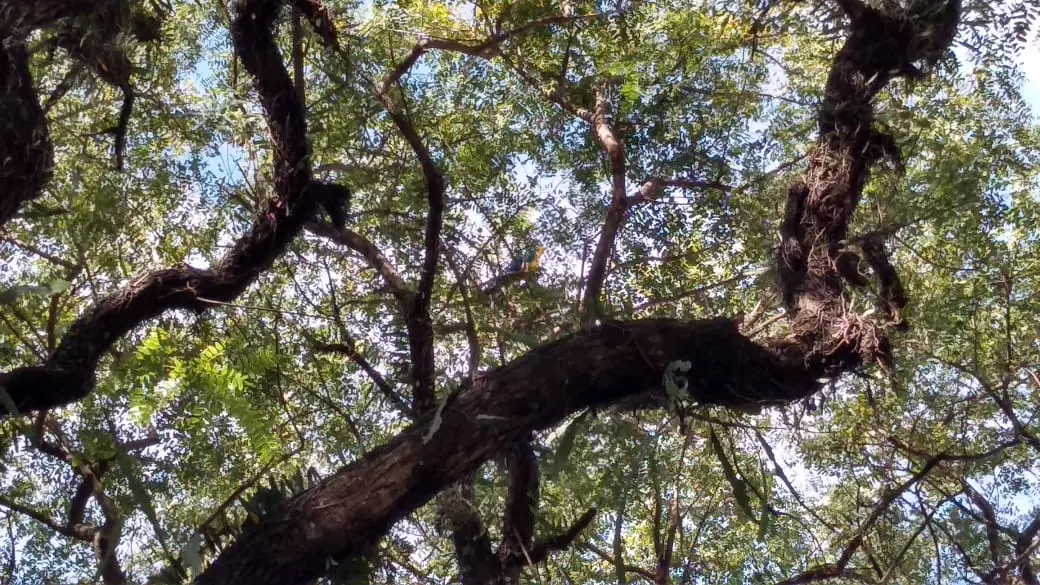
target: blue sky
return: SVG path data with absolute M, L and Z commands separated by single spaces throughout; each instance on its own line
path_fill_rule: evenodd
M 1035 37 L 1027 49 L 1022 55 L 1021 60 L 1023 64 L 1023 71 L 1026 75 L 1026 82 L 1023 92 L 1024 97 L 1029 101 L 1033 108 L 1035 114 L 1040 115 L 1040 40 Z

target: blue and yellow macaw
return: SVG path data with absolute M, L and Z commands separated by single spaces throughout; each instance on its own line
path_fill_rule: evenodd
M 539 244 L 529 247 L 523 252 L 514 256 L 506 269 L 483 286 L 481 292 L 487 295 L 499 293 L 505 285 L 521 280 L 527 280 L 539 270 L 540 260 L 544 252 L 544 247 Z
M 544 248 L 541 244 L 528 248 L 524 253 L 515 255 L 506 271 L 507 273 L 524 272 L 537 272 L 539 268 L 540 258 L 544 252 Z

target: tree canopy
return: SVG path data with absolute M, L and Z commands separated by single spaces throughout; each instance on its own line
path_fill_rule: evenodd
M 969 583 L 1039 585 L 1040 529 L 1040 126 L 1024 97 L 1019 61 L 1040 10 L 1037 0 L 759 0 L 640 1 L 514 0 L 0 0 L 0 576 L 5 583 L 298 584 L 308 583 L 629 584 Z

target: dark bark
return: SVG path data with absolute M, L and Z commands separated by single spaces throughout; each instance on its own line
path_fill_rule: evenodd
M 922 13 L 883 13 L 854 0 L 841 2 L 852 22 L 849 37 L 832 64 L 818 118 L 819 138 L 810 156 L 806 175 L 790 187 L 777 256 L 780 283 L 796 334 L 807 343 L 817 340 L 817 352 L 827 354 L 833 372 L 847 371 L 861 363 L 887 363 L 891 357 L 887 330 L 904 326 L 899 313 L 906 302 L 899 279 L 878 242 L 867 239 L 868 260 L 880 280 L 888 322 L 880 324 L 849 313 L 843 295 L 846 281 L 839 269 L 839 257 L 848 238 L 849 225 L 873 165 L 885 157 L 902 161 L 892 137 L 875 129 L 872 100 L 894 76 L 921 76 L 917 63 L 931 64 L 950 46 L 960 15 L 960 0 L 951 0 L 942 7 L 923 2 Z
M 15 31 L 19 34 L 26 34 L 32 30 L 50 25 L 62 19 L 72 19 L 83 16 L 98 10 L 98 5 L 103 3 L 96 0 L 5 0 L 0 7 L 0 29 Z
M 666 366 L 677 359 L 692 362 L 689 392 L 695 403 L 734 406 L 779 404 L 806 396 L 818 390 L 818 377 L 838 375 L 870 362 L 889 360 L 887 326 L 849 313 L 843 298 L 844 282 L 835 262 L 872 165 L 892 151 L 892 141 L 874 130 L 872 100 L 893 74 L 912 74 L 918 60 L 932 60 L 949 46 L 959 15 L 959 2 L 955 1 L 924 19 L 884 15 L 852 1 L 852 32 L 833 64 L 819 118 L 820 135 L 804 179 L 791 186 L 777 261 L 794 331 L 792 337 L 760 346 L 741 336 L 733 322 L 722 319 L 690 323 L 663 321 L 613 323 L 583 331 L 538 349 L 469 383 L 443 411 L 443 419 L 429 443 L 422 440 L 432 419 L 429 414 L 399 436 L 291 503 L 283 518 L 268 523 L 224 553 L 200 579 L 200 583 L 303 583 L 320 575 L 327 559 L 354 554 L 382 536 L 393 523 L 423 504 L 443 488 L 458 481 L 502 449 L 580 409 L 601 407 L 658 389 Z
M 539 503 L 540 481 L 538 470 L 538 463 L 529 437 L 522 442 L 508 447 L 506 451 L 506 458 L 508 467 L 509 487 L 502 522 L 502 538 L 498 551 L 499 560 L 503 568 L 502 583 L 518 583 L 520 572 L 532 550 L 534 542 L 536 515 Z
M 585 118 L 609 161 L 611 173 L 611 199 L 590 268 L 582 301 L 583 318 L 587 321 L 593 320 L 602 314 L 601 297 L 607 273 L 607 266 L 614 250 L 616 237 L 626 218 L 629 205 L 626 183 L 626 164 L 624 148 L 614 129 L 607 121 L 607 104 L 601 90 L 597 89 L 594 112 L 586 112 Z
M 0 203 L 0 226 L 10 220 L 22 205 L 38 197 L 51 176 L 54 154 L 45 116 L 30 76 L 27 51 L 22 43 L 0 24 L 0 109 L 3 113 L 0 117 Z M 0 15 L 4 14 L 4 8 L 0 6 Z
M 61 406 L 81 399 L 92 391 L 97 363 L 113 343 L 138 325 L 167 311 L 177 309 L 206 310 L 214 305 L 211 301 L 226 302 L 235 299 L 264 271 L 270 267 L 334 191 L 340 201 L 350 196 L 344 188 L 312 182 L 303 108 L 273 38 L 273 24 L 281 3 L 273 0 L 240 1 L 238 16 L 233 23 L 232 38 L 237 53 L 254 79 L 271 133 L 275 155 L 275 197 L 257 217 L 252 227 L 212 269 L 199 269 L 183 265 L 156 271 L 137 278 L 123 289 L 105 298 L 73 324 L 45 363 L 0 373 L 0 384 L 11 398 L 19 413 Z M 0 406 L 0 417 L 10 414 L 4 406 Z
M 444 488 L 465 478 L 486 460 L 535 431 L 555 424 L 582 407 L 603 407 L 635 394 L 663 395 L 660 385 L 666 366 L 674 360 L 691 360 L 694 365 L 690 377 L 690 395 L 701 404 L 735 405 L 752 402 L 785 403 L 817 391 L 816 372 L 803 366 L 804 351 L 792 351 L 785 343 L 769 350 L 741 336 L 732 320 L 718 319 L 691 323 L 672 320 L 655 320 L 608 324 L 580 332 L 540 348 L 471 382 L 444 408 L 440 425 L 428 443 L 422 442 L 434 415 L 428 414 L 388 443 L 289 503 L 283 516 L 264 524 L 227 550 L 201 577 L 198 585 L 239 583 L 276 584 L 304 583 L 322 574 L 328 558 L 340 559 L 379 539 L 393 523 L 418 508 Z
M 459 577 L 462 585 L 496 585 L 500 583 L 501 567 L 498 559 L 493 553 L 489 534 L 480 517 L 476 503 L 472 477 L 468 477 L 453 488 L 446 491 L 439 502 L 439 512 L 447 523 L 459 569 Z
M 396 522 L 509 446 L 583 408 L 602 408 L 618 403 L 641 405 L 666 403 L 660 380 L 671 362 L 690 361 L 689 392 L 693 402 L 741 408 L 783 404 L 815 393 L 821 377 L 841 375 L 868 363 L 889 361 L 889 325 L 850 313 L 843 297 L 845 282 L 835 263 L 871 167 L 883 157 L 898 157 L 892 139 L 874 129 L 872 99 L 894 75 L 920 75 L 916 62 L 929 62 L 948 47 L 959 16 L 959 0 L 929 15 L 884 15 L 854 0 L 843 0 L 853 22 L 848 40 L 834 60 L 819 118 L 820 135 L 804 178 L 791 186 L 777 261 L 793 328 L 792 335 L 760 345 L 741 335 L 733 321 L 720 319 L 692 322 L 661 320 L 612 323 L 589 328 L 535 350 L 464 385 L 442 411 L 440 424 L 430 440 L 424 441 L 434 416 L 430 411 L 394 439 L 288 503 L 283 512 L 243 537 L 216 560 L 197 583 L 306 583 L 321 575 L 329 563 L 366 550 Z M 228 300 L 239 294 L 279 256 L 315 211 L 302 106 L 274 42 L 273 24 L 281 3 L 276 0 L 239 0 L 231 34 L 235 50 L 254 80 L 272 133 L 276 199 L 252 229 L 212 271 L 180 266 L 146 275 L 107 299 L 73 325 L 46 364 L 1 374 L 0 381 L 19 409 L 37 409 L 68 403 L 89 393 L 98 359 L 115 340 L 143 321 L 172 308 L 206 309 L 209 300 Z M 443 180 L 420 159 L 431 191 L 423 273 L 412 316 L 428 316 L 428 293 L 436 273 L 441 202 L 433 196 L 443 192 Z M 430 384 L 431 343 L 414 357 L 420 380 Z M 874 258 L 875 271 L 889 272 L 887 262 Z
M 440 258 L 441 236 L 446 198 L 446 183 L 435 161 L 409 118 L 399 110 L 389 95 L 381 92 L 377 97 L 384 106 L 395 125 L 411 147 L 419 162 L 426 184 L 428 208 L 424 238 L 424 256 L 419 283 L 406 319 L 412 366 L 413 390 L 412 410 L 423 411 L 436 405 L 434 332 L 430 312 L 434 285 Z

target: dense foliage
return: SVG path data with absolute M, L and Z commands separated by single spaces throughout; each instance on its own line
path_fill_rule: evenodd
M 810 583 L 1039 583 L 1033 566 L 1040 557 L 1040 130 L 1022 94 L 1017 61 L 1039 8 L 1036 3 L 689 0 L 293 1 L 0 1 L 0 485 L 0 575 L 9 583 L 107 583 L 254 582 L 247 565 L 276 583 L 322 579 L 335 583 Z M 907 22 L 906 54 L 855 51 L 893 33 L 877 14 Z

